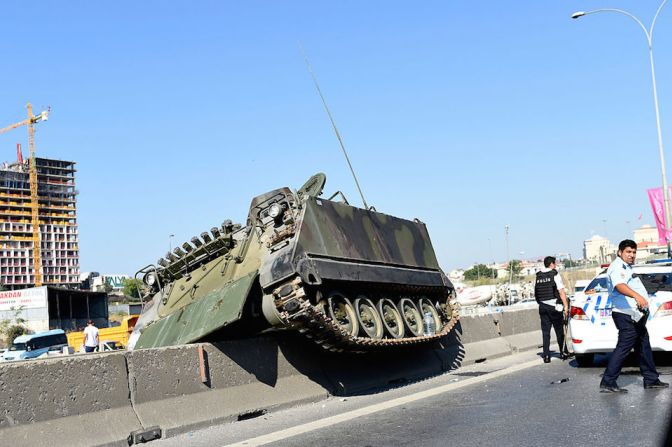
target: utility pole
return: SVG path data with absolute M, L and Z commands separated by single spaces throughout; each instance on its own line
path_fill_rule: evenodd
M 512 270 L 509 248 L 509 230 L 510 226 L 507 224 L 505 227 L 506 250 L 507 255 L 507 259 L 509 270 L 509 283 L 508 290 L 507 305 L 510 305 L 511 297 Z
M 492 279 L 495 280 L 496 274 L 496 265 L 493 254 L 492 246 L 492 242 L 491 238 L 488 238 L 489 245 L 490 251 L 490 256 L 492 264 Z

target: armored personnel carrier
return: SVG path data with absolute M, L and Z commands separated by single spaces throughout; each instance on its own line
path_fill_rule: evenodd
M 321 197 L 326 180 L 325 174 L 317 173 L 295 192 L 285 186 L 258 196 L 252 200 L 245 225 L 234 224 L 228 220 L 166 254 L 158 262 L 139 271 L 146 286 L 144 310 L 129 341 L 129 349 L 156 347 L 215 340 L 261 332 L 274 327 L 295 329 L 328 350 L 360 352 L 388 347 L 426 343 L 448 334 L 459 318 L 454 288 L 439 266 L 425 224 L 416 219 L 411 221 L 350 205 L 340 191 L 326 199 Z

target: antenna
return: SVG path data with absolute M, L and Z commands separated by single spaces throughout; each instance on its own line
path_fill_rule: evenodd
M 299 43 L 299 47 L 303 56 L 309 72 L 313 80 L 318 93 L 329 118 L 339 143 L 346 160 L 355 182 L 365 208 L 369 209 L 368 205 L 365 199 L 357 178 L 341 137 L 329 108 L 319 85 L 318 81 L 307 56 L 300 42 Z

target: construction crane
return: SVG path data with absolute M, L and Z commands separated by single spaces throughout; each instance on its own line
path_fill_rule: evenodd
M 35 132 L 34 125 L 39 122 L 46 121 L 48 117 L 49 110 L 43 111 L 38 115 L 33 114 L 32 106 L 29 102 L 26 107 L 28 112 L 28 118 L 22 121 L 0 129 L 0 134 L 25 125 L 28 127 L 28 140 L 30 157 L 29 162 L 30 205 L 31 211 L 32 236 L 35 277 L 35 287 L 40 287 L 42 284 L 42 277 L 41 266 L 42 268 L 39 223 L 39 208 L 38 185 L 38 179 L 35 156 Z

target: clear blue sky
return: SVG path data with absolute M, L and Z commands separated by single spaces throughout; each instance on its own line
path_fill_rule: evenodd
M 403 2 L 386 0 L 325 2 L 217 1 L 12 2 L 3 5 L 1 33 L 3 70 L 0 74 L 0 127 L 24 119 L 26 102 L 53 109 L 50 121 L 37 127 L 37 155 L 77 161 L 81 270 L 131 274 L 166 253 L 171 233 L 174 245 L 229 218 L 243 222 L 252 196 L 280 186 L 298 187 L 317 170 L 328 174 L 327 191 L 343 190 L 352 203 L 361 203 L 298 48 L 300 40 L 308 53 L 344 139 L 369 204 L 386 213 L 426 221 L 444 270 L 507 257 L 503 226 L 510 224 L 511 257 L 530 257 L 569 251 L 578 258 L 583 240 L 598 232 L 614 240 L 628 236 L 628 228 L 653 221 L 645 190 L 661 184 L 646 42 L 641 30 L 624 16 L 604 14 L 570 20 L 571 12 L 604 7 L 624 7 L 650 23 L 659 1 L 463 1 Z M 654 38 L 664 137 L 672 154 L 672 5 L 661 13 Z M 25 128 L 0 137 L 1 159 L 14 160 L 16 141 L 27 147 Z

